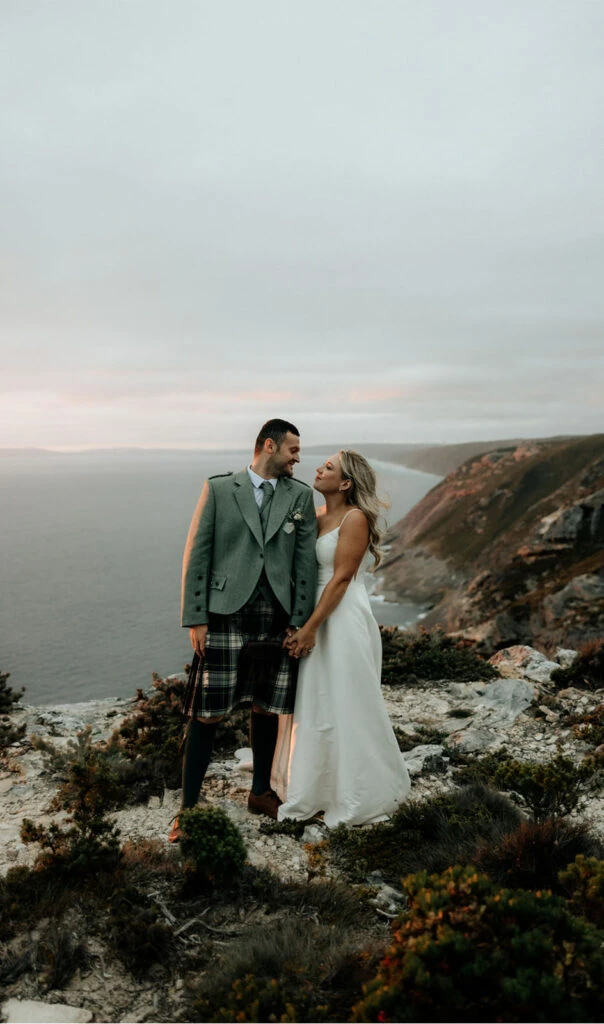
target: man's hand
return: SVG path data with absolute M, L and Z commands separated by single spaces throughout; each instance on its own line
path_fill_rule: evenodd
M 316 629 L 311 628 L 307 623 L 295 632 L 287 646 L 288 652 L 292 657 L 299 658 L 308 655 L 312 650 L 316 643 Z
M 282 644 L 283 648 L 289 649 L 293 641 L 294 636 L 297 631 L 297 627 L 290 625 L 285 629 L 285 636 Z
M 190 627 L 189 634 L 192 647 L 199 657 L 203 657 L 205 653 L 206 642 L 208 630 L 208 624 L 203 624 Z

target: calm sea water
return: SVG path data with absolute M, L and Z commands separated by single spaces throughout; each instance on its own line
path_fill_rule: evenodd
M 26 687 L 25 702 L 43 704 L 79 701 L 95 698 L 134 695 L 136 687 L 149 687 L 153 670 L 164 675 L 182 670 L 190 655 L 187 631 L 179 626 L 180 572 L 185 535 L 204 479 L 209 474 L 244 468 L 245 454 L 221 453 L 137 453 L 6 456 L 0 460 L 0 669 L 11 673 L 10 685 Z M 382 492 L 392 500 L 388 521 L 397 522 L 440 478 L 385 463 L 375 463 Z M 417 619 L 419 609 L 412 605 L 395 605 L 375 600 L 372 604 L 379 623 L 409 625 Z M 322 456 L 304 458 L 295 475 L 310 483 Z

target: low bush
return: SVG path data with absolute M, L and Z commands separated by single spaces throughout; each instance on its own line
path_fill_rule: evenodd
M 496 771 L 493 778 L 494 786 L 507 791 L 531 812 L 536 822 L 552 816 L 561 817 L 581 808 L 589 794 L 597 792 L 602 782 L 599 771 L 593 761 L 585 760 L 577 766 L 572 759 L 561 755 L 548 762 L 523 762 L 512 760 L 501 765 Z
M 419 802 L 410 801 L 399 808 L 388 822 L 376 824 L 370 829 L 349 828 L 342 825 L 329 832 L 329 848 L 335 861 L 354 882 L 362 882 L 372 871 L 379 871 L 388 882 L 398 886 L 401 876 L 423 868 L 432 871 L 441 871 L 460 862 L 471 860 L 479 844 L 495 844 L 504 835 L 519 828 L 521 817 L 516 807 L 503 795 L 476 784 Z
M 554 670 L 551 675 L 551 680 L 558 689 L 573 687 L 592 691 L 604 687 L 604 639 L 591 641 L 583 646 L 574 660 L 568 668 L 559 668 Z
M 583 916 L 601 929 L 604 928 L 604 861 L 598 857 L 590 857 L 579 854 L 573 863 L 568 865 L 559 875 L 559 882 L 567 896 L 568 904 L 574 913 Z
M 376 978 L 366 986 L 364 996 L 354 1009 L 351 1020 L 360 1022 L 451 1021 L 565 1022 L 601 1020 L 603 1010 L 604 958 L 602 935 L 593 925 L 571 914 L 561 898 L 549 894 L 503 889 L 471 867 L 456 866 L 437 876 L 423 872 L 405 879 L 404 886 L 410 902 L 408 915 L 395 924 L 393 942 L 382 961 Z
M 180 707 L 185 685 L 180 679 L 162 679 L 154 673 L 153 678 L 153 692 L 148 694 L 141 689 L 136 690 L 137 705 L 135 711 L 124 719 L 120 725 L 113 733 L 107 744 L 108 751 L 118 752 L 130 761 L 141 763 L 154 791 L 163 793 L 164 784 L 168 789 L 178 789 L 181 784 L 181 770 L 179 752 L 183 734 L 184 722 Z M 148 790 L 142 799 L 151 794 Z
M 389 685 L 408 685 L 410 680 L 457 680 L 464 681 L 497 679 L 500 675 L 493 666 L 476 654 L 470 641 L 452 637 L 437 629 L 430 631 L 423 628 L 404 632 L 395 627 L 380 627 L 383 647 L 382 682 Z
M 14 710 L 14 705 L 18 702 L 25 690 L 17 691 L 7 684 L 11 673 L 0 672 L 0 753 L 13 743 L 18 742 L 24 738 L 26 729 L 26 724 L 16 727 L 10 720 L 10 715 Z
M 363 983 L 371 978 L 379 961 L 378 949 L 368 952 L 362 939 L 352 937 L 345 929 L 304 918 L 263 923 L 252 932 L 232 945 L 225 954 L 221 968 L 203 980 L 194 994 L 194 1014 L 190 1019 L 208 1022 L 289 1021 L 348 1021 L 351 1005 L 361 996 Z
M 581 808 L 589 795 L 597 793 L 601 788 L 604 781 L 602 772 L 591 758 L 585 759 L 578 765 L 570 758 L 560 755 L 547 762 L 518 761 L 502 750 L 474 759 L 456 771 L 454 780 L 462 785 L 479 781 L 509 793 L 512 799 L 530 811 L 537 822 L 549 817 L 561 817 Z
M 224 811 L 217 807 L 209 806 L 198 806 L 181 813 L 179 818 L 181 830 L 183 834 L 180 845 L 183 856 L 192 866 L 195 878 L 203 883 L 218 884 L 232 880 L 241 873 L 246 859 L 246 850 L 241 833 Z
M 590 712 L 573 718 L 573 731 L 577 738 L 595 747 L 599 746 L 604 743 L 604 704 L 599 704 Z
M 51 811 L 68 811 L 63 823 L 52 822 L 48 825 L 38 825 L 26 818 L 22 821 L 21 836 L 23 843 L 38 843 L 42 848 L 36 861 L 37 866 L 72 872 L 89 872 L 116 864 L 119 858 L 119 830 L 105 818 L 107 813 L 119 805 L 119 785 L 111 764 L 100 749 L 91 740 L 91 730 L 89 725 L 71 746 L 63 780 L 50 805 Z
M 407 733 L 399 727 L 395 727 L 394 730 L 400 750 L 404 752 L 412 750 L 415 746 L 427 744 L 442 744 L 447 737 L 447 733 L 432 727 L 418 726 L 416 730 L 412 733 Z
M 137 690 L 137 708 L 113 733 L 107 745 L 108 752 L 119 752 L 131 765 L 136 767 L 139 785 L 146 782 L 146 788 L 140 790 L 138 800 L 143 800 L 154 794 L 163 795 L 164 788 L 177 789 L 181 787 L 182 771 L 181 757 L 187 723 L 180 710 L 186 683 L 177 678 L 163 679 L 153 673 L 153 692 L 147 693 L 141 689 Z M 248 745 L 249 725 L 249 709 L 240 709 L 218 724 L 214 746 L 215 752 L 232 752 L 239 747 Z M 130 777 L 123 780 L 125 784 L 132 792 L 134 781 L 130 767 Z
M 134 976 L 144 975 L 152 965 L 167 958 L 173 943 L 173 928 L 162 919 L 157 908 L 150 905 L 145 897 L 135 887 L 125 887 L 118 890 L 110 900 L 106 934 L 112 947 L 126 967 Z
M 558 874 L 579 855 L 590 857 L 601 857 L 604 853 L 604 847 L 600 840 L 590 832 L 588 823 L 556 818 L 550 818 L 540 822 L 522 822 L 517 830 L 509 833 L 496 842 L 479 847 L 473 860 L 479 869 L 485 872 L 495 881 L 506 886 L 533 890 L 550 889 L 563 895 L 565 891 L 558 881 Z

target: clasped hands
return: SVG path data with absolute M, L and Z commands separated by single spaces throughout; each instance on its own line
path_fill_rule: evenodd
M 283 647 L 286 648 L 290 656 L 296 658 L 309 654 L 316 644 L 316 630 L 305 625 L 297 629 L 294 627 L 288 627 L 285 638 L 283 642 Z

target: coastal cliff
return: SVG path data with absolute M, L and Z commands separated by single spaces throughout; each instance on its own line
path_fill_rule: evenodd
M 389 600 L 410 599 L 430 607 L 425 625 L 441 625 L 449 631 L 462 631 L 494 650 L 512 643 L 532 642 L 548 652 L 560 646 L 576 647 L 604 634 L 604 434 L 576 438 L 523 442 L 471 457 L 436 486 L 390 531 L 388 555 L 381 568 L 380 592 Z

